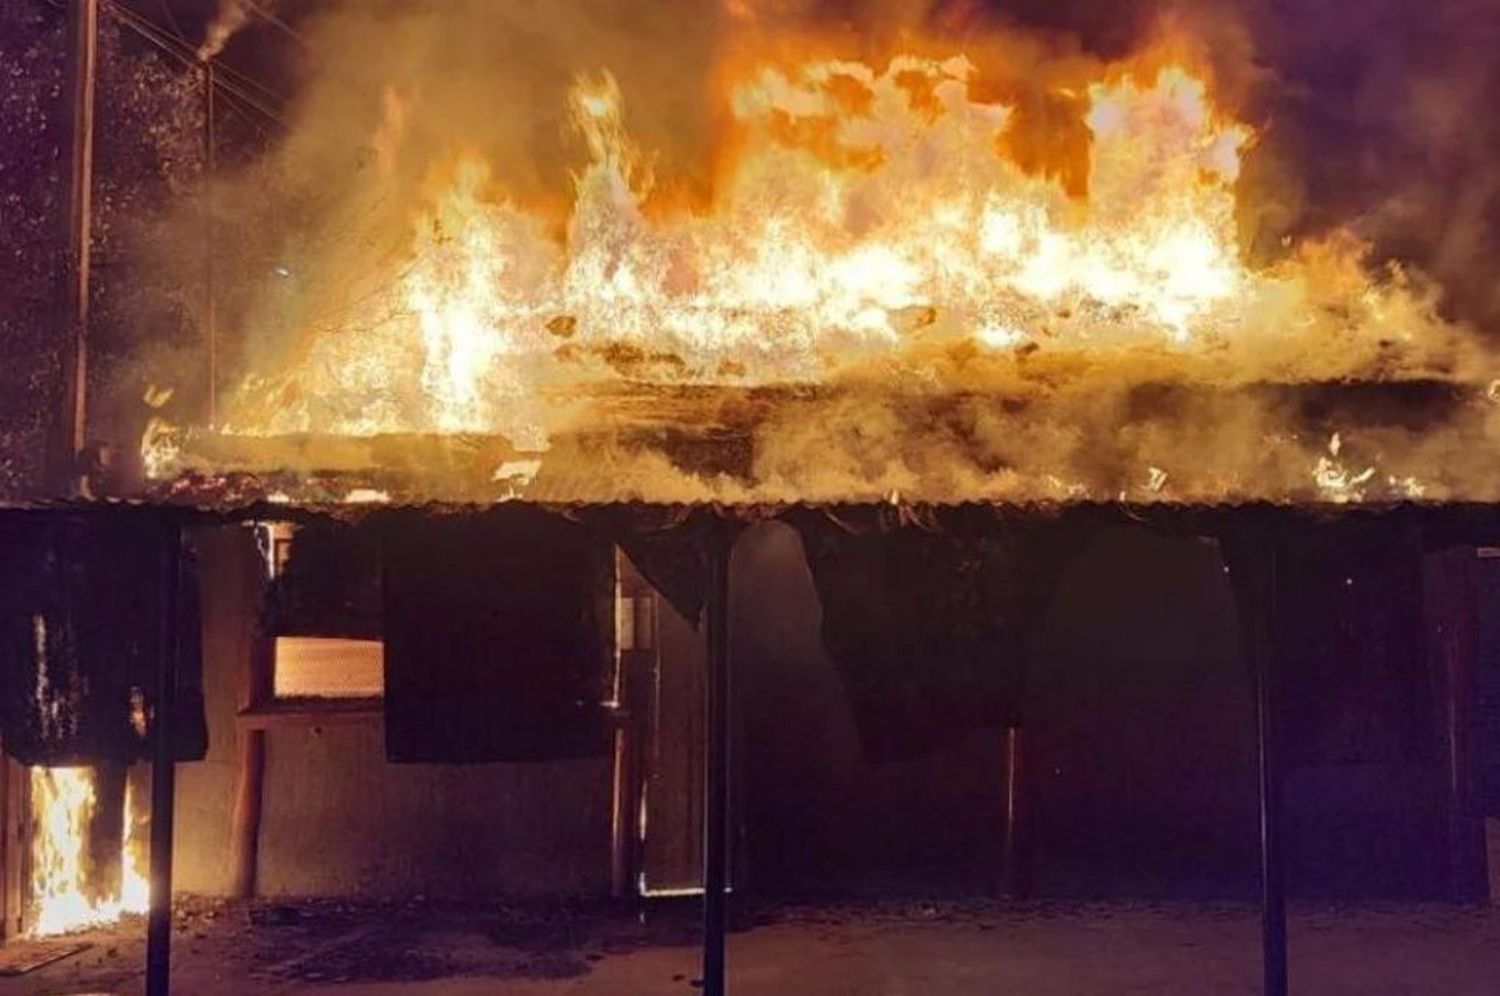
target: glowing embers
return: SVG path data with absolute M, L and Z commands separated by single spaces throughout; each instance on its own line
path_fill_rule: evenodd
M 30 899 L 27 918 L 29 935 L 42 937 L 111 923 L 126 913 L 144 913 L 148 908 L 149 880 L 144 871 L 142 832 L 132 817 L 133 805 L 129 786 L 125 785 L 117 882 L 107 881 L 113 861 L 92 856 L 91 840 L 114 838 L 94 825 L 100 811 L 95 772 L 92 768 L 34 766 L 29 769 L 32 816 Z

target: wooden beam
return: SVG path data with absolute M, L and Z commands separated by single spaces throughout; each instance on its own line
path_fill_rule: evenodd
M 0 938 L 12 938 L 22 934 L 25 926 L 25 883 L 29 877 L 30 855 L 25 848 L 27 841 L 25 827 L 29 819 L 30 798 L 28 769 L 6 756 L 0 756 L 0 778 L 3 782 L 3 858 L 3 885 L 0 889 L 0 895 L 3 899 L 3 925 L 0 929 Z
M 619 548 L 612 549 L 612 611 L 615 623 L 612 647 L 613 675 L 609 707 L 613 726 L 612 749 L 610 872 L 611 896 L 621 900 L 630 894 L 632 873 L 631 848 L 632 805 L 634 779 L 632 719 L 628 705 L 630 693 L 626 655 L 634 649 L 634 600 L 624 595 L 626 589 L 624 577 L 627 570 L 627 560 Z
M 266 745 L 265 728 L 243 728 L 239 729 L 238 772 L 236 796 L 231 833 L 233 862 L 231 893 L 234 898 L 253 898 L 257 892 L 259 834 L 263 805 L 263 791 Z
M 286 723 L 289 717 L 275 717 L 263 711 L 270 705 L 274 683 L 274 641 L 260 618 L 251 634 L 240 691 L 240 709 L 237 719 L 238 768 L 235 804 L 232 816 L 231 839 L 232 870 L 231 893 L 235 898 L 252 898 L 258 891 L 259 836 L 263 809 L 267 727 Z M 257 611 L 263 600 L 266 583 L 261 573 L 261 583 L 255 587 Z
M 281 728 L 320 728 L 380 724 L 384 714 L 379 701 L 358 700 L 347 706 L 333 704 L 310 706 L 294 704 L 277 705 L 239 713 L 235 718 L 240 730 L 249 733 Z
M 1023 758 L 1023 728 L 1019 723 L 1006 726 L 1004 733 L 1002 765 L 1003 789 L 1003 814 L 1001 866 L 1001 894 L 1009 898 L 1024 899 L 1029 891 L 1029 876 L 1026 869 L 1027 862 L 1023 847 L 1024 793 L 1025 766 Z
M 628 712 L 622 709 L 614 712 L 611 818 L 611 896 L 616 899 L 625 899 L 633 893 L 633 838 L 634 812 L 632 804 L 634 775 L 633 746 Z

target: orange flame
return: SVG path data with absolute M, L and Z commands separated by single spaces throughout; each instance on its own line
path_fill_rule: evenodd
M 430 175 L 405 248 L 377 294 L 364 283 L 340 328 L 312 331 L 290 362 L 247 378 L 227 421 L 234 434 L 487 433 L 539 454 L 592 389 L 613 384 L 749 386 L 854 383 L 985 390 L 985 382 L 953 384 L 954 371 L 1005 383 L 1037 348 L 1096 366 L 1150 357 L 1192 367 L 1201 383 L 1338 379 L 1389 368 L 1394 349 L 1406 371 L 1455 370 L 1425 357 L 1454 345 L 1426 290 L 1397 272 L 1371 276 L 1360 243 L 1343 235 L 1292 247 L 1279 263 L 1252 266 L 1239 250 L 1237 180 L 1255 133 L 1219 108 L 1208 80 L 1165 46 L 1044 97 L 1065 120 L 1052 136 L 1017 97 L 1005 97 L 966 55 L 905 54 L 879 62 L 811 55 L 734 64 L 722 96 L 725 129 L 711 194 L 694 198 L 656 180 L 651 154 L 632 140 L 622 89 L 606 71 L 577 80 L 568 119 L 584 150 L 565 223 L 509 194 L 481 155 L 457 148 Z M 153 467 L 168 466 L 174 437 L 159 427 L 151 436 Z M 730 3 L 730 14 L 748 16 L 752 6 Z
M 138 860 L 139 848 L 128 789 L 123 830 L 122 879 L 119 894 L 98 898 L 88 896 L 85 886 L 86 851 L 89 827 L 96 802 L 94 778 L 90 768 L 31 767 L 30 778 L 33 818 L 30 933 L 35 936 L 60 934 L 113 922 L 126 913 L 145 913 L 149 902 L 149 880 Z

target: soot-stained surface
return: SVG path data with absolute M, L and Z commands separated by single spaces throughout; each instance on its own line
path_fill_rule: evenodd
M 736 993 L 758 996 L 929 993 L 975 996 L 1001 991 L 1041 996 L 1090 996 L 1101 993 L 1251 995 L 1260 988 L 1257 909 L 1243 904 L 1027 903 L 907 900 L 739 905 L 730 946 L 730 978 Z M 690 993 L 695 991 L 697 922 L 692 903 L 643 913 L 632 906 L 584 903 L 449 905 L 417 899 L 402 903 L 313 902 L 270 904 L 183 903 L 176 918 L 174 993 L 240 996 L 306 992 L 331 996 L 425 996 Z M 1500 910 L 1422 905 L 1297 905 L 1291 915 L 1292 974 L 1298 990 L 1328 996 L 1391 996 L 1410 993 L 1485 996 L 1500 971 Z M 88 950 L 22 978 L 0 979 L 0 995 L 141 991 L 142 925 L 136 921 L 87 936 Z

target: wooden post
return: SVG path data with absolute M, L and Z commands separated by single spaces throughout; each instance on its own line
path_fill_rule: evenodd
M 152 727 L 152 772 L 150 846 L 150 882 L 146 970 L 146 996 L 170 996 L 170 964 L 175 786 L 175 765 L 172 732 L 175 709 L 179 629 L 181 570 L 180 527 L 169 511 L 164 527 L 163 578 L 160 611 L 156 691 Z
M 611 718 L 614 725 L 612 739 L 613 756 L 611 810 L 611 897 L 624 900 L 631 893 L 633 808 L 634 764 L 633 712 L 630 706 L 632 692 L 629 658 L 636 648 L 634 599 L 627 594 L 625 557 L 617 547 L 613 551 L 615 633 L 614 668 L 611 697 Z
M 631 893 L 631 823 L 630 788 L 633 780 L 632 747 L 629 725 L 629 715 L 624 709 L 614 711 L 611 819 L 611 896 L 616 899 L 626 899 Z
M 59 269 L 63 282 L 60 305 L 62 377 L 61 405 L 50 454 L 50 482 L 60 493 L 73 494 L 81 488 L 79 457 L 84 447 L 86 426 L 87 339 L 90 276 L 94 113 L 96 82 L 98 0 L 68 0 L 70 45 L 68 71 L 71 87 L 70 140 L 68 144 L 68 175 L 65 255 Z
M 237 783 L 231 830 L 231 850 L 233 866 L 231 893 L 236 898 L 252 898 L 257 894 L 259 834 L 262 819 L 266 752 L 266 729 L 241 723 L 237 729 L 238 753 Z M 262 619 L 254 632 L 241 691 L 240 708 L 242 712 L 263 704 L 271 697 L 272 679 L 272 642 Z
M 238 771 L 236 795 L 232 828 L 233 875 L 231 887 L 234 898 L 253 898 L 257 893 L 259 834 L 263 804 L 263 791 L 266 745 L 264 728 L 242 728 L 239 732 Z
M 3 903 L 4 918 L 0 938 L 9 938 L 21 935 L 24 929 L 26 884 L 30 873 L 30 855 L 25 849 L 28 842 L 25 827 L 30 818 L 29 770 L 7 756 L 0 756 L 0 777 L 3 781 L 3 882 L 0 886 Z
M 729 858 L 730 740 L 730 715 L 729 572 L 732 535 L 725 526 L 711 554 L 709 589 L 706 608 L 708 645 L 705 738 L 704 895 L 703 988 L 705 996 L 726 996 L 727 891 Z
M 1027 890 L 1026 876 L 1023 870 L 1021 835 L 1022 780 L 1024 776 L 1024 763 L 1022 755 L 1022 731 L 1019 723 L 1006 726 L 1004 737 L 1003 776 L 1003 832 L 1001 866 L 1001 894 L 1010 898 L 1024 898 Z

